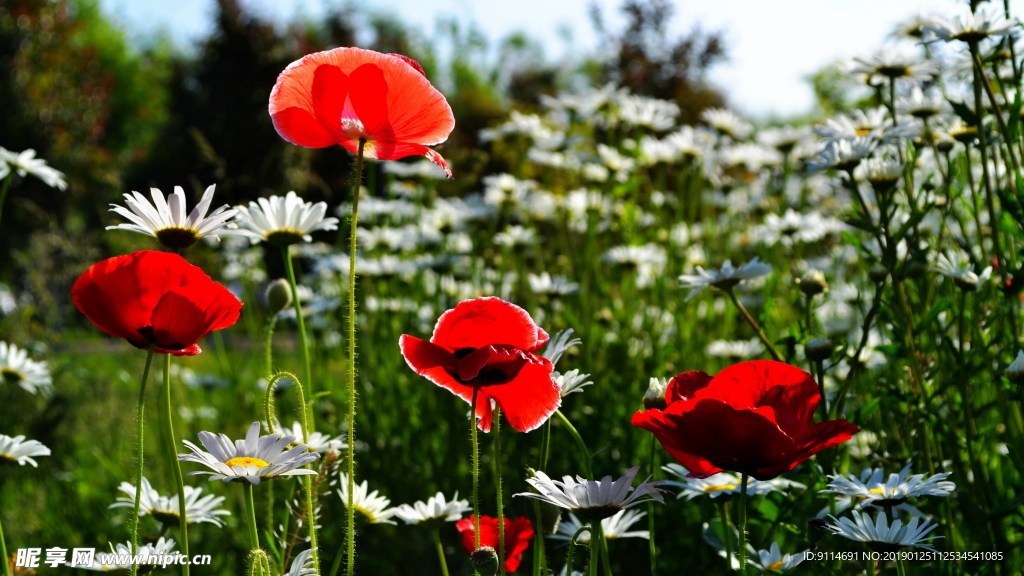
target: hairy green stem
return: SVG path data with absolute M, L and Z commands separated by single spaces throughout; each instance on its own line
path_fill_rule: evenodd
M 584 470 L 587 478 L 593 480 L 594 478 L 591 465 L 591 454 L 585 443 L 577 430 L 567 418 L 560 410 L 556 410 L 555 414 L 559 419 L 568 429 L 584 459 Z
M 143 474 L 144 456 L 144 405 L 145 393 L 155 348 L 153 344 L 147 349 L 147 355 L 139 390 L 136 421 L 136 450 L 137 454 L 135 476 L 134 480 L 135 486 L 135 497 L 131 522 L 131 552 L 133 556 L 138 553 L 139 529 L 139 519 L 141 499 L 141 482 Z M 133 563 L 130 570 L 131 576 L 136 576 L 138 569 L 138 565 Z
M 721 517 L 723 538 L 726 551 L 727 570 L 732 571 L 733 547 L 733 538 L 731 532 L 730 516 L 728 510 L 728 502 L 724 497 L 719 504 L 719 512 Z
M 492 419 L 493 441 L 493 464 L 497 503 L 498 533 L 498 553 L 499 573 L 503 576 L 506 574 L 505 560 L 505 532 L 503 506 L 502 481 L 502 474 L 500 444 L 501 413 L 500 408 L 495 408 Z
M 165 395 L 164 410 L 165 424 L 170 458 L 174 464 L 174 475 L 179 502 L 178 503 L 180 540 L 179 544 L 182 554 L 189 556 L 187 519 L 186 510 L 186 502 L 183 475 L 180 462 L 177 458 L 176 448 L 177 444 L 173 423 L 170 373 L 171 361 L 171 354 L 165 354 L 164 371 L 164 383 Z M 181 564 L 182 572 L 185 576 L 189 576 L 189 563 Z
M 480 549 L 480 518 L 479 495 L 479 458 L 477 424 L 476 409 L 478 398 L 479 389 L 474 386 L 471 403 L 470 423 L 471 447 L 472 477 L 472 489 L 474 528 L 474 550 Z
M 739 540 L 738 545 L 739 549 L 740 571 L 743 576 L 747 575 L 747 552 L 746 548 L 747 538 L 747 501 L 748 475 L 742 472 L 741 481 L 741 493 L 739 515 Z
M 355 459 L 356 369 L 357 344 L 356 339 L 356 273 L 358 206 L 362 176 L 366 140 L 360 137 L 356 157 L 356 170 L 352 188 L 352 212 L 350 222 L 348 304 L 347 326 L 348 348 L 347 377 L 348 381 L 347 440 L 348 447 L 347 456 L 348 501 L 346 508 L 346 575 L 353 576 L 355 568 L 355 510 L 354 506 L 355 484 Z

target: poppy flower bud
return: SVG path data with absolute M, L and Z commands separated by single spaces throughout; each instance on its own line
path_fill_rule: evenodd
M 805 354 L 808 359 L 814 361 L 822 361 L 828 359 L 832 354 L 834 350 L 834 345 L 829 339 L 819 337 L 809 340 L 805 345 Z
M 292 304 L 292 297 L 290 285 L 285 279 L 279 278 L 269 283 L 266 288 L 265 293 L 265 298 L 268 311 L 272 314 L 276 314 L 285 310 Z
M 477 571 L 482 576 L 492 576 L 497 573 L 499 566 L 498 556 L 494 548 L 487 546 L 483 546 L 470 554 L 470 558 L 473 565 Z
M 827 283 L 823 272 L 811 269 L 801 278 L 795 279 L 800 290 L 809 298 L 823 293 L 827 290 Z
M 664 410 L 667 405 L 665 397 L 667 383 L 664 379 L 653 377 L 650 380 L 649 386 L 642 399 L 643 405 L 645 410 L 655 409 Z

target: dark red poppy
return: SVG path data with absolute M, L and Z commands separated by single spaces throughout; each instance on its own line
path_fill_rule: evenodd
M 495 297 L 462 301 L 439 318 L 429 342 L 405 334 L 400 339 L 400 348 L 409 366 L 419 374 L 472 403 L 473 391 L 477 390 L 476 414 L 481 430 L 490 431 L 492 417 L 492 400 L 500 407 L 513 428 L 526 433 L 541 425 L 560 405 L 560 390 L 551 377 L 553 367 L 549 360 L 535 353 L 548 341 L 548 334 L 536 325 L 528 313 L 520 307 Z
M 202 351 L 196 343 L 209 332 L 229 327 L 239 319 L 242 303 L 224 286 L 214 281 L 199 268 L 190 264 L 177 254 L 155 251 L 141 251 L 104 260 L 92 266 L 76 280 L 71 290 L 75 304 L 99 329 L 113 336 L 124 338 L 137 347 L 147 349 L 154 345 L 157 352 L 179 355 L 196 355 Z
M 286 140 L 302 147 L 321 148 L 339 144 L 356 154 L 360 139 L 365 141 L 365 157 L 388 160 L 421 154 L 443 168 L 448 178 L 453 174 L 440 154 L 427 147 L 444 142 L 454 128 L 454 116 L 445 98 L 427 79 L 421 66 L 413 60 L 397 54 L 385 54 L 358 48 L 346 47 L 310 54 L 291 64 L 280 74 L 270 95 L 269 112 L 276 130 Z
M 632 418 L 632 425 L 651 431 L 667 451 L 690 471 L 690 477 L 703 478 L 725 470 L 747 474 L 759 480 L 768 480 L 788 471 L 820 451 L 850 439 L 860 429 L 845 420 L 834 420 L 813 424 L 813 417 L 820 399 L 819 390 L 811 375 L 791 365 L 774 361 L 748 361 L 726 368 L 713 377 L 698 371 L 684 372 L 673 378 L 666 390 L 666 408 L 638 411 Z
M 534 529 L 529 519 L 525 517 L 520 517 L 513 519 L 504 516 L 505 546 L 505 567 L 508 572 L 515 572 L 520 564 L 524 553 L 527 549 L 534 535 Z M 480 547 L 492 547 L 495 551 L 499 550 L 499 544 L 498 518 L 483 515 L 480 519 Z M 460 534 L 464 548 L 471 554 L 476 550 L 475 543 L 475 535 L 474 516 L 456 521 L 456 528 Z

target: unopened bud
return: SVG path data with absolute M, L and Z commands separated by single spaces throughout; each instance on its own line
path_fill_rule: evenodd
M 664 379 L 653 377 L 650 380 L 649 386 L 642 399 L 643 405 L 646 410 L 656 409 L 663 410 L 668 406 L 665 398 L 667 383 Z
M 494 548 L 488 546 L 484 546 L 476 550 L 470 554 L 470 558 L 473 565 L 477 571 L 481 576 L 493 576 L 497 573 L 499 566 L 498 556 Z
M 871 280 L 876 283 L 883 283 L 887 278 L 889 273 L 887 269 L 880 265 L 876 265 L 869 270 L 868 275 Z
M 805 345 L 805 354 L 808 359 L 814 361 L 822 361 L 828 359 L 832 354 L 834 350 L 834 346 L 830 339 L 820 337 L 816 337 L 808 341 Z
M 810 297 L 824 293 L 827 289 L 827 283 L 823 272 L 811 269 L 802 277 L 795 280 L 799 288 L 806 296 Z
M 292 293 L 289 283 L 283 279 L 278 279 L 269 283 L 265 291 L 265 295 L 268 311 L 272 314 L 276 314 L 288 308 L 292 302 Z

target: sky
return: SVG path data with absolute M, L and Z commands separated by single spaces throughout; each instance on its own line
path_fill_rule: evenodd
M 706 31 L 718 31 L 723 35 L 730 59 L 712 70 L 711 79 L 725 94 L 730 104 L 741 113 L 756 119 L 783 118 L 803 114 L 813 109 L 813 93 L 806 77 L 828 64 L 871 55 L 881 48 L 898 23 L 916 15 L 952 15 L 967 0 L 674 0 L 675 12 L 668 28 L 677 37 L 697 26 Z M 396 14 L 400 21 L 431 36 L 439 19 L 454 17 L 464 23 L 474 23 L 494 41 L 514 32 L 524 32 L 543 44 L 553 63 L 570 49 L 575 53 L 593 51 L 596 41 L 588 15 L 588 6 L 596 1 L 613 27 L 622 0 L 391 0 L 384 2 L 363 2 L 359 6 Z M 104 12 L 126 25 L 134 36 L 143 37 L 164 29 L 184 45 L 209 31 L 215 0 L 99 0 Z M 245 8 L 265 17 L 289 18 L 298 15 L 316 18 L 341 0 L 239 0 Z M 563 33 L 565 29 L 573 31 L 571 44 Z

